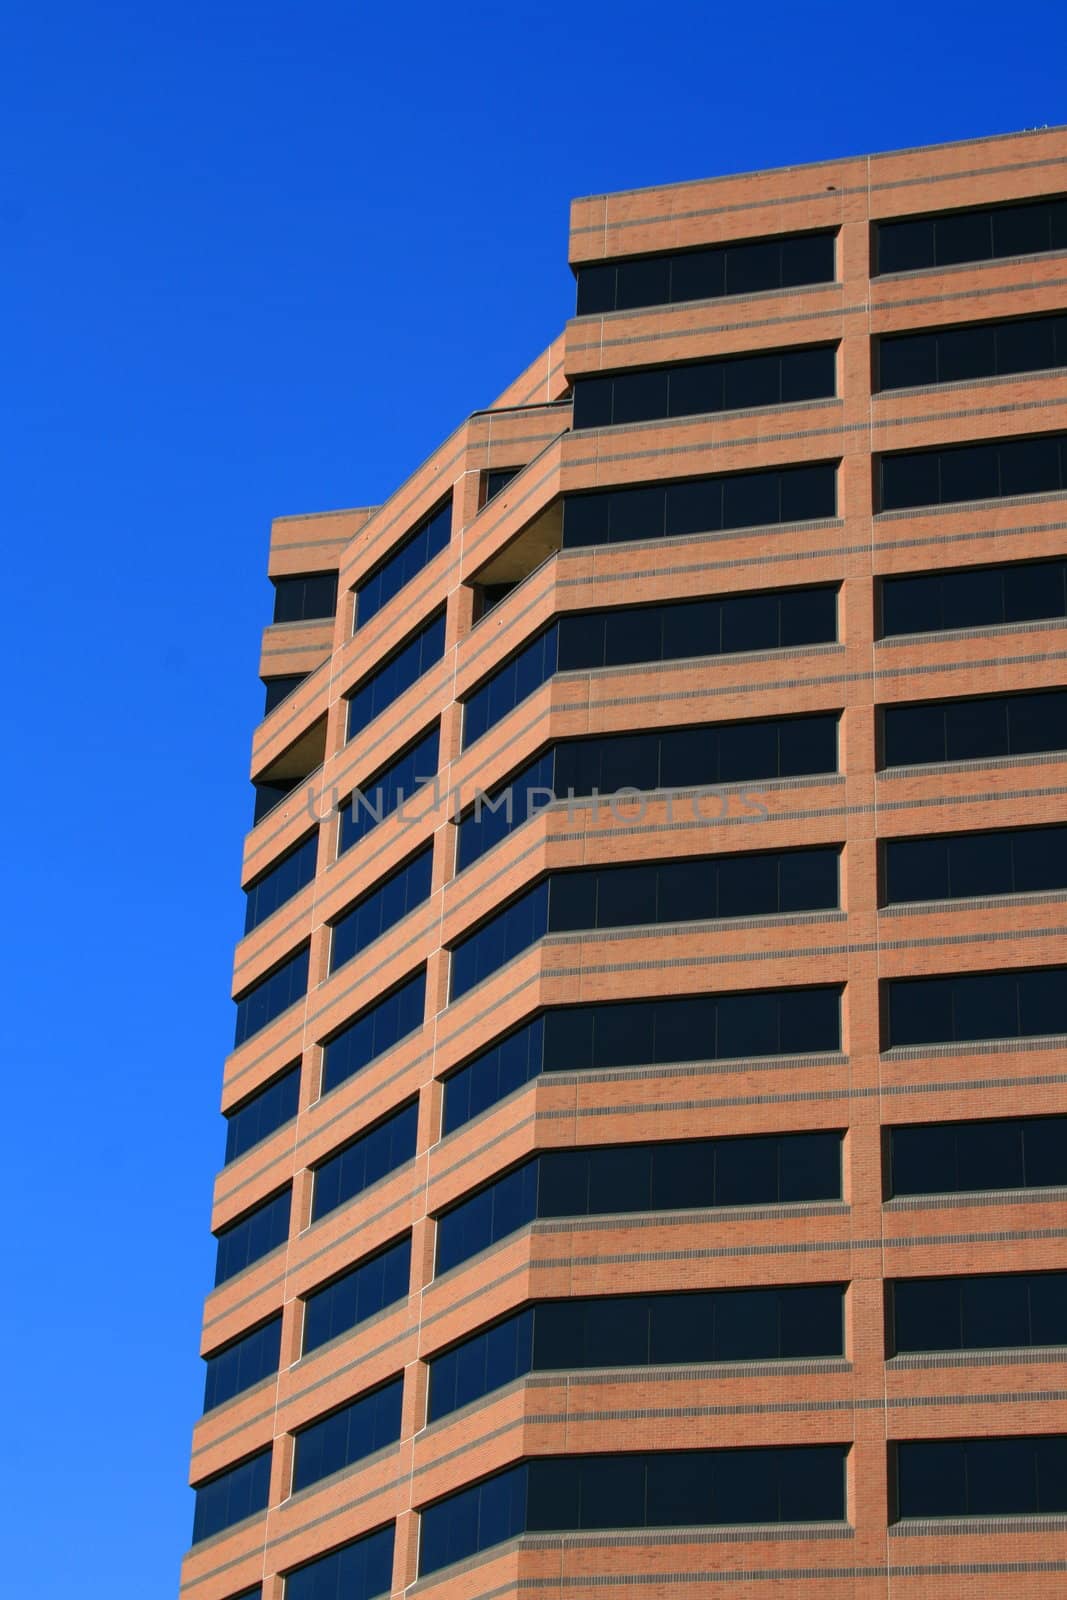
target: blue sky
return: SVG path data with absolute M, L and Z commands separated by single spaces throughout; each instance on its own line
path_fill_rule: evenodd
M 264 573 L 271 516 L 379 501 L 470 411 L 487 403 L 556 333 L 574 305 L 565 255 L 568 200 L 580 194 L 1064 122 L 1064 19 L 1060 4 L 843 6 L 611 0 L 386 5 L 187 0 L 183 5 L 38 0 L 0 18 L 0 248 L 5 629 L 14 671 L 8 706 L 5 1060 L 9 1308 L 1 1320 L 6 1448 L 0 1455 L 5 1583 L 36 1600 L 147 1600 L 174 1595 L 193 1508 L 186 1480 L 189 1432 L 203 1394 L 197 1331 L 213 1260 L 208 1201 L 224 1138 L 217 1110 L 223 1057 L 232 1038 L 231 954 L 241 921 L 240 844 L 250 819 L 249 740 L 263 701 L 255 665 L 272 595 Z

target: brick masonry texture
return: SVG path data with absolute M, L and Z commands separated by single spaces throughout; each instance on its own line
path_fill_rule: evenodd
M 207 1414 L 193 1429 L 193 1484 L 274 1445 L 269 1510 L 192 1548 L 181 1571 L 186 1600 L 231 1600 L 260 1584 L 264 1600 L 283 1600 L 287 1572 L 350 1539 L 395 1521 L 393 1592 L 481 1600 L 526 1593 L 577 1600 L 628 1587 L 653 1599 L 884 1600 L 1050 1600 L 1067 1592 L 1063 1517 L 889 1524 L 888 1441 L 1067 1432 L 1067 1373 L 1063 1348 L 885 1359 L 884 1278 L 1067 1268 L 1067 1190 L 884 1199 L 883 1131 L 894 1124 L 1067 1112 L 1064 1039 L 882 1050 L 878 984 L 890 978 L 1063 963 L 1067 896 L 1044 894 L 878 908 L 878 840 L 1067 820 L 1067 756 L 1047 755 L 878 772 L 876 707 L 898 702 L 1050 688 L 1067 684 L 1067 626 L 1055 622 L 877 639 L 876 581 L 897 574 L 1067 555 L 1067 505 L 1061 493 L 883 514 L 874 505 L 872 459 L 877 452 L 1067 430 L 1067 381 L 1062 370 L 880 394 L 872 391 L 872 337 L 1067 307 L 1067 251 L 872 278 L 873 221 L 1067 193 L 1067 130 L 1051 130 L 577 200 L 571 209 L 571 265 L 822 228 L 837 229 L 836 283 L 576 318 L 489 409 L 472 414 L 382 506 L 279 519 L 271 530 L 270 575 L 339 571 L 337 619 L 266 627 L 261 674 L 308 676 L 254 731 L 252 777 L 303 770 L 309 776 L 246 836 L 245 885 L 319 825 L 316 877 L 237 945 L 235 995 L 309 942 L 309 994 L 226 1058 L 221 1101 L 227 1112 L 293 1062 L 302 1064 L 299 1115 L 218 1174 L 212 1220 L 217 1230 L 292 1182 L 289 1240 L 206 1297 L 203 1353 L 282 1313 L 281 1372 Z M 419 1579 L 418 1508 L 517 1460 L 550 1453 L 848 1443 L 848 1524 L 528 1535 Z M 840 773 L 757 785 L 764 812 L 747 811 L 735 784 L 697 816 L 678 794 L 616 819 L 586 802 L 549 807 L 459 874 L 454 823 L 428 790 L 339 855 L 336 804 L 439 721 L 442 788 L 466 803 L 561 738 L 820 711 L 841 712 Z M 538 1298 L 828 1282 L 847 1284 L 845 1358 L 535 1374 L 427 1425 L 428 1358 L 489 1321 Z M 844 1190 L 841 1202 L 538 1221 L 435 1279 L 434 1219 L 442 1209 L 537 1150 L 811 1129 L 844 1130 Z M 841 1052 L 546 1075 L 442 1137 L 443 1076 L 541 1006 L 811 984 L 844 986 Z M 547 937 L 449 1005 L 447 947 L 548 870 L 820 844 L 842 847 L 842 911 Z M 819 583 L 840 585 L 837 645 L 556 675 L 464 751 L 461 698 L 556 616 L 579 610 Z M 475 587 L 550 522 L 564 492 L 839 459 L 838 515 L 822 521 L 548 553 L 496 607 L 475 621 Z M 821 342 L 839 345 L 836 400 L 572 432 L 570 384 L 583 375 Z M 405 1391 L 400 1442 L 295 1495 L 291 1490 L 294 1430 L 400 1373 Z M 408 1297 L 302 1357 L 302 1296 L 409 1231 L 413 1255 Z M 417 1096 L 416 1157 L 322 1219 L 311 1222 L 312 1165 Z M 328 1094 L 320 1094 L 324 1040 L 423 964 L 428 981 L 424 1025 Z M 433 847 L 432 895 L 355 960 L 329 974 L 330 923 L 424 844 Z M 452 541 L 363 627 L 353 632 L 354 587 L 450 492 Z M 346 696 L 443 606 L 445 655 L 349 742 Z M 484 472 L 518 469 L 503 491 L 483 505 Z

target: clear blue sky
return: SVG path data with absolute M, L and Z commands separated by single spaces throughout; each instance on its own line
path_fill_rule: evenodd
M 0 25 L 0 245 L 5 636 L 9 647 L 4 1041 L 8 1219 L 2 1338 L 5 1447 L 0 1456 L 4 1588 L 35 1600 L 147 1600 L 174 1596 L 193 1505 L 186 1481 L 189 1433 L 203 1394 L 197 1331 L 213 1260 L 208 1201 L 224 1138 L 217 1110 L 223 1057 L 232 1038 L 231 952 L 240 924 L 239 860 L 251 809 L 246 760 L 263 693 L 256 676 L 259 633 L 271 606 L 264 564 L 272 515 L 378 502 L 470 411 L 487 403 L 554 335 L 574 306 L 564 247 L 571 195 L 1065 122 L 1064 21 L 1060 3 L 718 6 L 709 0 L 410 4 L 41 0 L 8 7 Z

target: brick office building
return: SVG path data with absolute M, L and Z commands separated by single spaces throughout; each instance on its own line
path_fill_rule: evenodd
M 182 1576 L 185 1600 L 356 1600 L 409 1590 L 470 1600 L 530 1591 L 582 1600 L 607 1586 L 671 1596 L 1050 1597 L 1067 1593 L 1067 1001 L 1064 896 L 1067 891 L 1067 132 L 1047 131 L 576 201 L 570 238 L 579 314 L 491 409 L 473 414 L 382 507 L 278 520 L 269 558 L 278 604 L 262 650 L 268 709 L 252 743 L 257 818 L 246 841 L 247 931 L 236 951 L 237 1044 L 225 1067 L 226 1160 L 213 1197 L 220 1266 L 203 1318 L 208 1398 L 192 1444 L 197 1526 Z

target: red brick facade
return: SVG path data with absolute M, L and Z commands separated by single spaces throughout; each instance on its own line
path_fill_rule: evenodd
M 872 456 L 886 450 L 1067 429 L 1067 386 L 1062 371 L 883 394 L 871 391 L 873 336 L 1065 307 L 1067 252 L 871 278 L 871 221 L 1067 192 L 1067 132 L 1050 131 L 579 200 L 572 207 L 572 264 L 826 227 L 838 229 L 836 283 L 575 319 L 493 408 L 473 414 L 380 508 L 279 520 L 273 528 L 270 574 L 340 569 L 337 619 L 267 628 L 261 672 L 310 675 L 255 731 L 252 774 L 309 771 L 311 776 L 247 835 L 244 882 L 309 832 L 309 790 L 321 825 L 316 879 L 236 947 L 235 994 L 311 938 L 310 993 L 226 1059 L 224 1111 L 297 1059 L 303 1064 L 299 1117 L 219 1174 L 212 1223 L 218 1229 L 293 1180 L 289 1242 L 207 1296 L 202 1347 L 205 1355 L 282 1309 L 281 1374 L 208 1413 L 193 1432 L 194 1484 L 274 1442 L 269 1511 L 194 1547 L 183 1564 L 184 1600 L 229 1600 L 261 1584 L 263 1600 L 283 1600 L 286 1572 L 347 1540 L 395 1520 L 394 1588 L 472 1600 L 521 1592 L 589 1600 L 606 1586 L 695 1600 L 846 1595 L 859 1600 L 1035 1600 L 1067 1593 L 1067 1530 L 1055 1519 L 905 1531 L 888 1523 L 887 1440 L 1067 1432 L 1062 1351 L 886 1361 L 883 1278 L 1067 1266 L 1067 1194 L 914 1203 L 882 1199 L 882 1131 L 892 1124 L 1067 1111 L 1063 1040 L 886 1052 L 879 1048 L 879 981 L 896 977 L 1063 962 L 1064 901 L 1054 895 L 890 913 L 878 908 L 878 839 L 1065 820 L 1067 758 L 1048 756 L 879 773 L 875 708 L 896 702 L 1064 685 L 1067 629 L 1042 623 L 890 641 L 877 638 L 874 589 L 880 575 L 1067 554 L 1062 494 L 879 515 L 872 500 Z M 713 825 L 660 797 L 633 823 L 549 808 L 457 876 L 454 822 L 425 795 L 338 856 L 335 803 L 440 718 L 442 789 L 490 788 L 558 737 L 819 710 L 842 712 L 840 776 L 760 784 L 766 819 L 735 804 Z M 504 1465 L 544 1453 L 823 1442 L 850 1443 L 847 1526 L 833 1533 L 719 1528 L 528 1536 L 423 1580 L 417 1571 L 418 1508 Z M 847 1282 L 844 1361 L 534 1375 L 427 1427 L 427 1357 L 494 1317 L 539 1297 L 812 1282 Z M 434 1281 L 434 1215 L 534 1149 L 816 1128 L 844 1129 L 844 1201 L 755 1214 L 663 1214 L 538 1222 Z M 844 985 L 842 1053 L 796 1061 L 546 1075 L 442 1139 L 442 1076 L 542 1005 L 815 983 Z M 843 845 L 842 913 L 548 937 L 449 1006 L 447 945 L 548 868 L 815 844 Z M 607 669 L 551 679 L 464 753 L 459 699 L 554 615 L 570 610 L 818 582 L 841 584 L 839 643 L 778 655 Z M 815 524 L 557 552 L 476 623 L 472 584 L 567 491 L 839 458 L 838 517 Z M 581 374 L 818 342 L 839 343 L 837 399 L 572 433 L 568 385 Z M 293 1430 L 402 1371 L 405 1384 L 401 1443 L 302 1493 L 290 1493 Z M 410 1228 L 413 1246 L 409 1299 L 302 1359 L 300 1296 Z M 420 1100 L 417 1159 L 311 1226 L 311 1166 L 414 1095 Z M 333 1092 L 319 1097 L 322 1040 L 425 960 L 425 1025 Z M 328 975 L 328 922 L 432 837 L 433 896 L 357 960 Z M 447 609 L 445 657 L 349 743 L 345 695 L 442 603 Z M 353 586 L 451 490 L 452 543 L 365 626 L 353 634 Z M 481 510 L 481 474 L 495 466 L 523 470 Z

